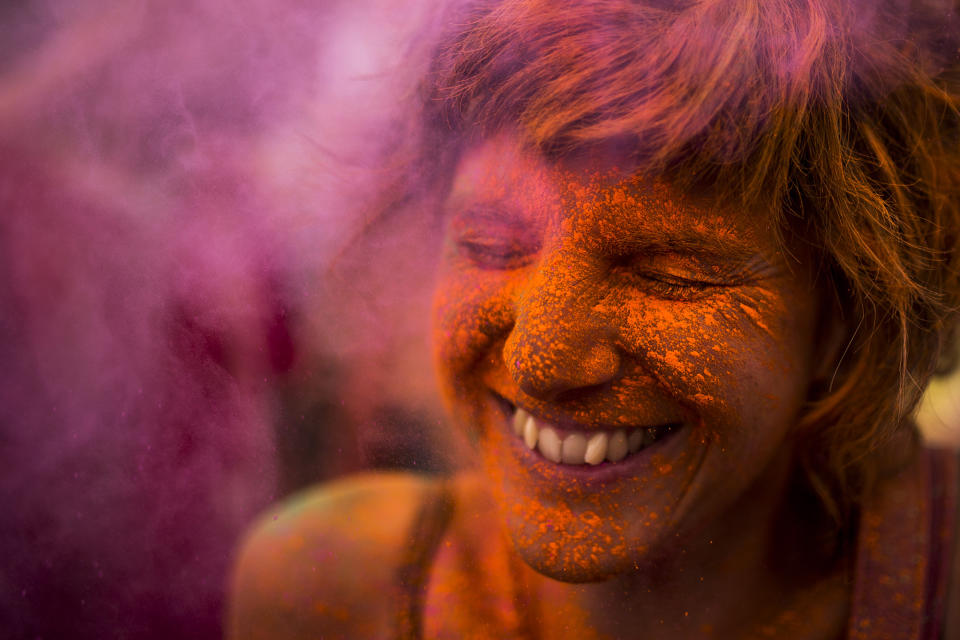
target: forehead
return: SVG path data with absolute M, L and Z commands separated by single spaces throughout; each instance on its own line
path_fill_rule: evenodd
M 678 192 L 662 180 L 646 177 L 634 171 L 628 153 L 618 145 L 598 145 L 558 160 L 552 160 L 523 147 L 514 134 L 502 134 L 473 145 L 466 150 L 455 172 L 447 207 L 452 211 L 462 211 L 476 208 L 533 224 L 557 222 L 593 240 L 608 240 L 613 243 L 641 240 L 679 244 L 690 242 L 705 243 L 732 250 L 739 248 L 759 250 L 769 255 L 780 254 L 772 215 L 717 204 L 706 197 Z

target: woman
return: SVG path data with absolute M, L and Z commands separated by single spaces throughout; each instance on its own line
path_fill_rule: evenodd
M 424 85 L 423 149 L 406 191 L 438 206 L 447 232 L 435 297 L 434 359 L 453 425 L 474 437 L 479 471 L 443 481 L 378 474 L 343 481 L 287 504 L 252 533 L 239 559 L 231 626 L 234 637 L 645 638 L 960 638 L 955 542 L 957 469 L 953 454 L 924 449 L 910 415 L 929 378 L 948 353 L 960 305 L 960 105 L 951 76 L 958 46 L 950 8 L 924 5 L 904 20 L 901 6 L 822 1 L 564 2 L 506 0 L 468 4 L 451 17 Z

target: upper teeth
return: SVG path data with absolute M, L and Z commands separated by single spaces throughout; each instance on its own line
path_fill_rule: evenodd
M 569 433 L 565 438 L 553 427 L 538 424 L 535 418 L 519 407 L 513 417 L 513 428 L 516 435 L 522 438 L 528 448 L 537 450 L 546 458 L 552 462 L 575 465 L 584 464 L 597 465 L 604 461 L 618 462 L 631 453 L 636 452 L 655 441 L 660 434 L 656 433 L 657 429 L 643 428 L 619 429 L 612 431 L 595 430 Z M 672 428 L 668 427 L 659 431 L 668 431 Z

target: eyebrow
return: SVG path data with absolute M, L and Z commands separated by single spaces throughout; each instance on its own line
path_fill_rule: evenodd
M 664 234 L 632 241 L 626 240 L 619 244 L 621 248 L 638 253 L 670 253 L 675 252 L 733 261 L 747 261 L 762 255 L 758 248 L 734 237 L 725 237 L 721 238 L 709 233 L 700 233 L 690 230 L 668 230 Z
M 454 215 L 466 216 L 477 222 L 488 221 L 492 223 L 512 225 L 519 225 L 531 222 L 530 216 L 524 214 L 524 209 L 506 197 L 478 199 L 466 197 L 461 197 L 446 200 L 441 209 L 444 218 L 448 218 Z

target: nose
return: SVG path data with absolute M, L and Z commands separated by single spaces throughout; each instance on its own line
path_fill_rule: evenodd
M 599 311 L 603 270 L 583 259 L 576 259 L 560 252 L 549 261 L 541 261 L 515 302 L 515 321 L 503 350 L 504 363 L 515 381 L 524 393 L 543 400 L 552 400 L 567 392 L 599 386 L 615 378 L 621 368 L 621 356 L 615 340 L 615 328 L 609 314 Z

